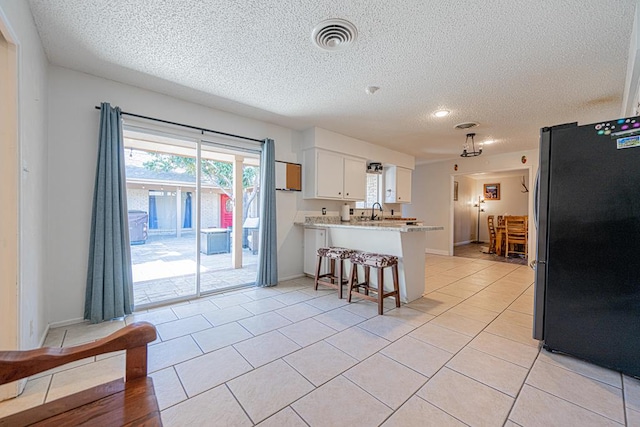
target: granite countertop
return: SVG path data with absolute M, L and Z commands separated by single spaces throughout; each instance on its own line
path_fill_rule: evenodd
M 336 228 L 353 229 L 374 229 L 382 231 L 411 232 L 422 232 L 429 231 L 444 230 L 444 226 L 420 225 L 395 224 L 391 221 L 387 222 L 383 221 L 360 221 L 342 222 L 316 221 L 312 219 L 310 220 L 305 220 L 305 222 L 296 222 L 293 224 L 310 227 Z

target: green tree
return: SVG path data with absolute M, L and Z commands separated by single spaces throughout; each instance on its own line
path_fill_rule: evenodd
M 201 161 L 201 177 L 202 183 L 212 185 L 222 191 L 235 203 L 232 192 L 233 182 L 233 163 L 205 159 Z M 153 159 L 143 163 L 144 167 L 150 170 L 156 171 L 185 173 L 195 178 L 196 174 L 196 159 L 192 157 L 187 157 L 157 153 L 153 153 Z M 249 209 L 252 203 L 257 197 L 259 193 L 259 167 L 255 166 L 244 166 L 242 178 L 243 196 L 243 222 L 247 218 Z

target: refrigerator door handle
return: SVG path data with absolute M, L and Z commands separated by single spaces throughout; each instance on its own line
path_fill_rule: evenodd
M 534 224 L 537 230 L 538 229 L 539 209 L 539 190 L 540 172 L 540 168 L 538 168 L 534 185 L 534 195 L 533 193 L 534 201 L 534 208 L 533 212 L 534 216 Z

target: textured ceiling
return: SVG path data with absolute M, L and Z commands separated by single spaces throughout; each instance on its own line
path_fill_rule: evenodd
M 537 148 L 539 127 L 574 121 L 586 123 L 615 118 L 620 114 L 636 0 L 472 0 L 335 1 L 319 0 L 185 1 L 155 0 L 29 0 L 46 55 L 51 63 L 300 130 L 316 126 L 412 154 L 424 162 L 459 156 L 466 132 L 452 129 L 457 122 L 478 121 L 476 141 L 492 138 L 498 142 L 485 147 L 486 155 Z M 330 18 L 344 18 L 357 26 L 358 40 L 346 50 L 326 52 L 311 44 L 311 31 L 320 21 Z M 435 118 L 430 114 L 441 107 L 452 111 L 447 118 Z M 382 88 L 372 96 L 364 91 L 369 84 Z

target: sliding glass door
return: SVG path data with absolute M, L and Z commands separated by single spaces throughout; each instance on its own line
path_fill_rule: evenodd
M 195 174 L 195 161 L 198 142 L 181 139 L 162 138 L 126 131 L 125 136 L 125 159 L 127 183 L 127 198 L 134 290 L 134 305 L 139 306 L 195 296 L 197 292 L 197 261 L 194 207 L 194 197 L 197 193 Z
M 256 276 L 257 254 L 256 240 L 258 221 L 258 208 L 259 198 L 255 196 L 259 190 L 259 151 L 208 142 L 203 142 L 201 148 L 201 166 L 200 181 L 202 190 L 201 205 L 200 289 L 202 293 L 219 291 L 253 283 Z
M 221 146 L 212 143 L 128 128 L 125 132 L 125 156 L 134 294 L 134 303 L 137 308 L 183 299 L 254 283 L 256 274 L 259 177 L 259 152 L 241 147 Z

